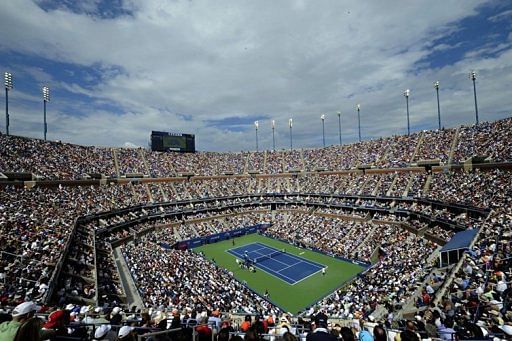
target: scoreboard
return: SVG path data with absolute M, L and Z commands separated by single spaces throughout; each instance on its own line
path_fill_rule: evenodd
M 195 152 L 195 135 L 191 134 L 185 134 L 164 132 L 152 131 L 151 136 L 151 147 L 152 151 L 165 151 L 188 152 Z

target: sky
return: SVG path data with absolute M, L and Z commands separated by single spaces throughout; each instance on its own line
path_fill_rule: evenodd
M 43 114 L 42 85 L 50 86 L 50 101 L 47 105 L 48 139 L 97 146 L 148 146 L 151 130 L 195 134 L 197 150 L 222 151 L 256 150 L 255 121 L 259 121 L 259 149 L 272 149 L 271 121 L 275 120 L 276 149 L 289 148 L 289 118 L 293 118 L 293 145 L 297 148 L 321 147 L 323 143 L 321 114 L 325 114 L 325 139 L 327 145 L 339 144 L 339 124 L 337 112 L 341 112 L 342 141 L 349 144 L 358 140 L 358 129 L 356 104 L 360 103 L 362 140 L 407 133 L 405 89 L 410 89 L 409 108 L 412 132 L 437 128 L 437 102 L 433 82 L 438 80 L 442 123 L 444 127 L 475 124 L 475 112 L 472 82 L 467 75 L 474 69 L 477 73 L 476 86 L 480 121 L 491 121 L 512 116 L 512 0 L 368 0 L 283 0 L 233 1 L 109 0 L 18 0 L 0 2 L 0 71 L 13 73 L 14 87 L 9 93 L 10 134 L 43 138 Z M 0 132 L 5 133 L 5 117 L 0 110 Z M 0 104 L 5 107 L 5 93 Z

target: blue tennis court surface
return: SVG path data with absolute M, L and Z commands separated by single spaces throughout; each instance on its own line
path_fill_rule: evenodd
M 246 258 L 253 260 L 264 256 L 273 255 L 272 258 L 260 259 L 253 265 L 258 268 L 274 276 L 279 278 L 292 285 L 297 283 L 319 271 L 326 266 L 288 253 L 284 253 L 277 249 L 261 243 L 256 242 L 239 247 L 226 250 L 231 254 L 243 260 Z

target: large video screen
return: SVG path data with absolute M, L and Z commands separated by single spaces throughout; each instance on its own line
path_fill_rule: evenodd
M 195 135 L 189 134 L 180 134 L 164 132 L 152 131 L 151 138 L 151 149 L 154 151 L 166 151 L 189 152 L 195 152 Z
M 186 142 L 186 138 L 182 136 L 163 136 L 162 138 L 163 148 L 166 149 L 186 149 L 187 145 Z

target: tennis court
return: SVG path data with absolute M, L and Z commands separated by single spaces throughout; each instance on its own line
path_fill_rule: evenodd
M 283 251 L 257 242 L 226 250 L 231 254 L 243 260 L 250 260 L 255 267 L 292 285 L 297 283 L 320 271 L 326 266 Z
M 255 233 L 235 238 L 235 246 L 232 239 L 203 245 L 192 250 L 203 253 L 206 258 L 220 267 L 232 273 L 236 279 L 242 283 L 247 283 L 247 287 L 263 296 L 268 292 L 270 300 L 284 311 L 295 313 L 303 310 L 331 293 L 365 269 L 362 265 L 352 263 L 308 249 L 302 248 Z M 288 261 L 286 266 L 279 264 L 279 268 L 264 269 L 255 267 L 257 271 L 253 273 L 244 268 L 239 267 L 235 259 L 243 259 L 244 250 L 256 250 L 262 247 L 267 247 L 267 253 L 286 249 L 287 256 L 296 255 L 294 262 Z M 275 272 L 299 261 L 299 260 L 320 265 L 313 268 L 316 273 L 291 275 L 286 271 Z M 317 271 L 319 267 L 328 268 L 324 276 L 321 271 Z M 282 261 L 282 256 L 276 258 Z M 230 248 L 235 252 L 229 253 Z M 268 265 L 264 261 L 261 265 Z M 308 267 L 303 263 L 301 267 Z M 283 274 L 289 278 L 278 275 Z

